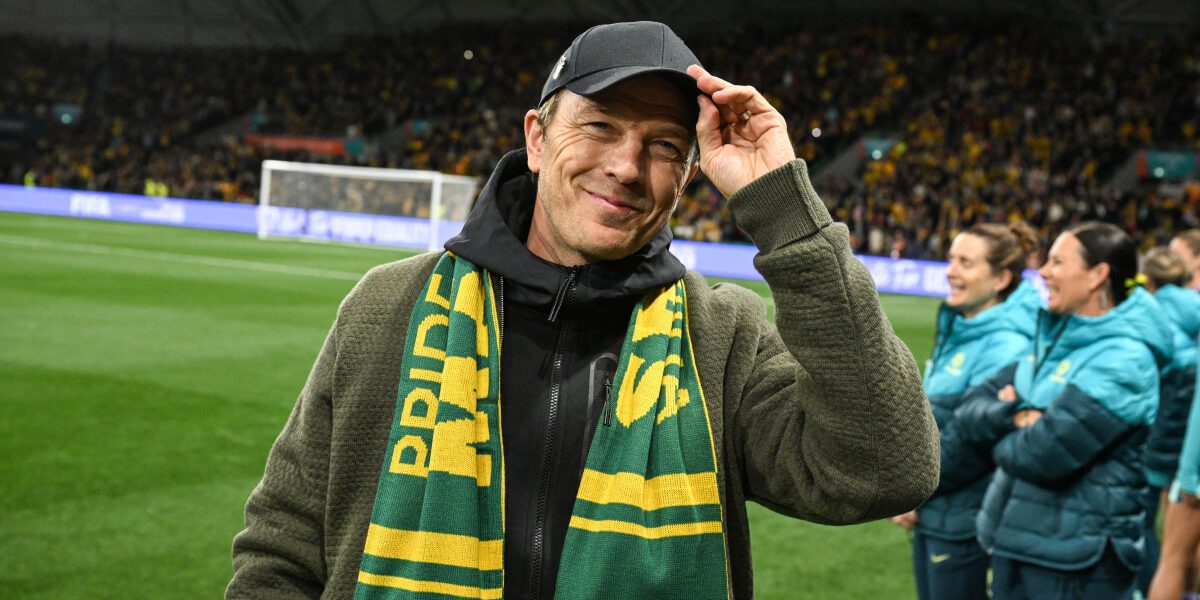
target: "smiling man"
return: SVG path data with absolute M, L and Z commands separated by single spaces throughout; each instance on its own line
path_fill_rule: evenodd
M 460 234 L 438 252 L 374 268 L 345 300 L 312 373 L 246 507 L 247 528 L 236 539 L 229 597 L 718 598 L 753 596 L 745 502 L 752 499 L 782 513 L 823 523 L 854 523 L 902 513 L 923 502 L 939 480 L 937 435 L 912 356 L 889 327 L 866 269 L 850 254 L 845 226 L 834 223 L 809 183 L 805 163 L 795 159 L 784 119 L 756 90 L 711 76 L 681 40 L 663 24 L 640 22 L 597 26 L 580 35 L 553 65 L 539 103 L 524 116 L 526 147 L 501 159 Z M 686 184 L 700 169 L 719 188 L 760 251 L 756 264 L 773 289 L 779 328 L 767 321 L 760 297 L 735 285 L 710 286 L 671 255 L 668 220 Z

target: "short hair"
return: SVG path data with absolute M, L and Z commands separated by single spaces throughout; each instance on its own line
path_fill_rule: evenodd
M 1115 225 L 1097 221 L 1088 221 L 1067 228 L 1063 233 L 1070 233 L 1080 240 L 1084 262 L 1089 268 L 1101 263 L 1108 264 L 1110 268 L 1108 287 L 1114 306 L 1124 301 L 1129 294 L 1132 288 L 1125 285 L 1125 280 L 1133 280 L 1138 272 L 1138 259 L 1136 246 L 1131 236 Z
M 1186 285 L 1191 279 L 1192 275 L 1184 261 L 1177 255 L 1165 247 L 1156 247 L 1147 252 L 1142 261 L 1142 271 L 1154 286 L 1156 288 L 1169 284 L 1180 286 Z
M 560 90 L 546 99 L 537 109 L 537 119 L 544 132 L 547 130 L 557 111 L 562 90 Z M 689 170 L 695 164 L 699 157 L 698 142 L 694 130 L 693 130 L 690 137 L 690 145 L 684 162 Z
M 1017 221 L 1009 224 L 983 223 L 974 225 L 961 233 L 980 237 L 987 246 L 986 259 L 995 275 L 1006 270 L 1012 274 L 1012 278 L 1008 286 L 998 293 L 1002 302 L 1023 282 L 1023 273 L 1029 255 L 1038 251 L 1039 244 L 1037 234 L 1030 225 L 1023 221 Z

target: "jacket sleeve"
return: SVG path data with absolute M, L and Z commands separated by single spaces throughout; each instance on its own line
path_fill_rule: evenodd
M 1033 425 L 1009 434 L 994 447 L 993 455 L 997 465 L 1018 478 L 1041 485 L 1050 485 L 1078 474 L 1092 463 L 1098 455 L 1133 427 L 1097 401 L 1072 384 L 1068 384 Z
M 796 160 L 751 183 L 729 200 L 735 216 L 759 249 L 754 264 L 770 286 L 776 308 L 776 326 L 759 317 L 738 327 L 754 327 L 757 341 L 752 369 L 738 398 L 726 398 L 729 445 L 743 464 L 748 497 L 781 512 L 821 523 L 844 524 L 885 517 L 912 509 L 924 501 L 938 484 L 938 433 L 911 353 L 896 335 L 882 311 L 873 281 L 863 264 L 851 254 L 846 226 L 834 223 L 809 181 L 804 161 Z
M 326 577 L 324 558 L 324 521 L 331 418 L 331 393 L 336 351 L 337 328 L 336 324 L 329 334 L 295 406 L 269 454 L 263 477 L 248 499 L 245 510 L 246 528 L 235 537 L 232 550 L 234 575 L 226 591 L 226 598 L 317 598 L 321 595 Z
M 1019 402 L 1005 402 L 998 399 L 998 393 L 1006 386 L 1012 384 L 1019 363 L 1014 363 L 996 372 L 982 383 L 968 390 L 965 394 L 963 402 L 955 412 L 954 424 L 955 430 L 954 435 L 967 444 L 989 448 L 1003 436 L 1016 429 L 1013 418 L 1020 404 Z
M 1159 399 L 1156 416 L 1144 449 L 1144 466 L 1153 484 L 1163 487 L 1163 480 L 1169 480 L 1174 474 L 1179 462 L 1181 448 L 1186 434 L 1189 410 L 1191 406 L 1194 392 L 1196 370 L 1194 365 L 1188 365 L 1180 368 L 1172 368 L 1166 371 L 1161 379 Z
M 938 496 L 951 493 L 978 480 L 995 469 L 995 465 L 991 455 L 991 446 L 970 440 L 963 433 L 961 425 L 957 419 L 951 419 L 941 430 L 941 473 L 939 483 L 934 495 Z
M 991 441 L 980 442 L 972 439 L 964 433 L 964 426 L 970 428 L 974 423 L 959 421 L 957 409 L 954 415 L 943 424 L 939 423 L 941 434 L 941 478 L 935 496 L 951 493 L 978 480 L 993 471 L 995 467 L 991 454 Z M 986 384 L 990 395 L 981 396 L 994 402 L 999 389 L 1011 382 L 1018 361 L 1028 352 L 1029 339 L 1012 331 L 988 338 L 988 350 L 976 365 L 970 380 L 971 387 L 978 388 Z M 993 417 L 994 421 L 991 425 L 1003 430 L 1005 423 L 1011 423 L 1011 416 L 1000 420 L 1011 407 L 999 407 L 1001 415 Z M 967 399 L 982 397 L 978 394 L 972 395 L 973 389 L 969 388 L 963 395 L 958 407 L 963 407 Z
M 1200 495 L 1200 385 L 1195 385 L 1193 391 L 1193 401 L 1190 409 L 1186 431 L 1181 451 L 1175 482 L 1172 487 L 1172 496 L 1178 496 L 1178 492 L 1182 491 L 1192 495 Z

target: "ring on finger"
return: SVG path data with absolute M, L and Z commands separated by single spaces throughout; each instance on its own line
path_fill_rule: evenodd
M 754 115 L 750 110 L 746 110 L 739 114 L 741 121 L 747 121 Z

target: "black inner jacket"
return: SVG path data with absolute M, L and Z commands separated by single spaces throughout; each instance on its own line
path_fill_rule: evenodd
M 598 423 L 613 423 L 606 400 L 634 305 L 647 292 L 682 278 L 686 268 L 668 251 L 671 235 L 666 227 L 649 243 L 628 258 L 572 268 L 555 264 L 533 255 L 525 246 L 535 205 L 536 185 L 527 165 L 524 149 L 504 156 L 484 188 L 460 234 L 445 243 L 447 249 L 490 271 L 497 294 L 503 289 L 501 359 L 501 422 L 505 467 L 505 599 L 553 598 L 560 557 L 590 442 Z

